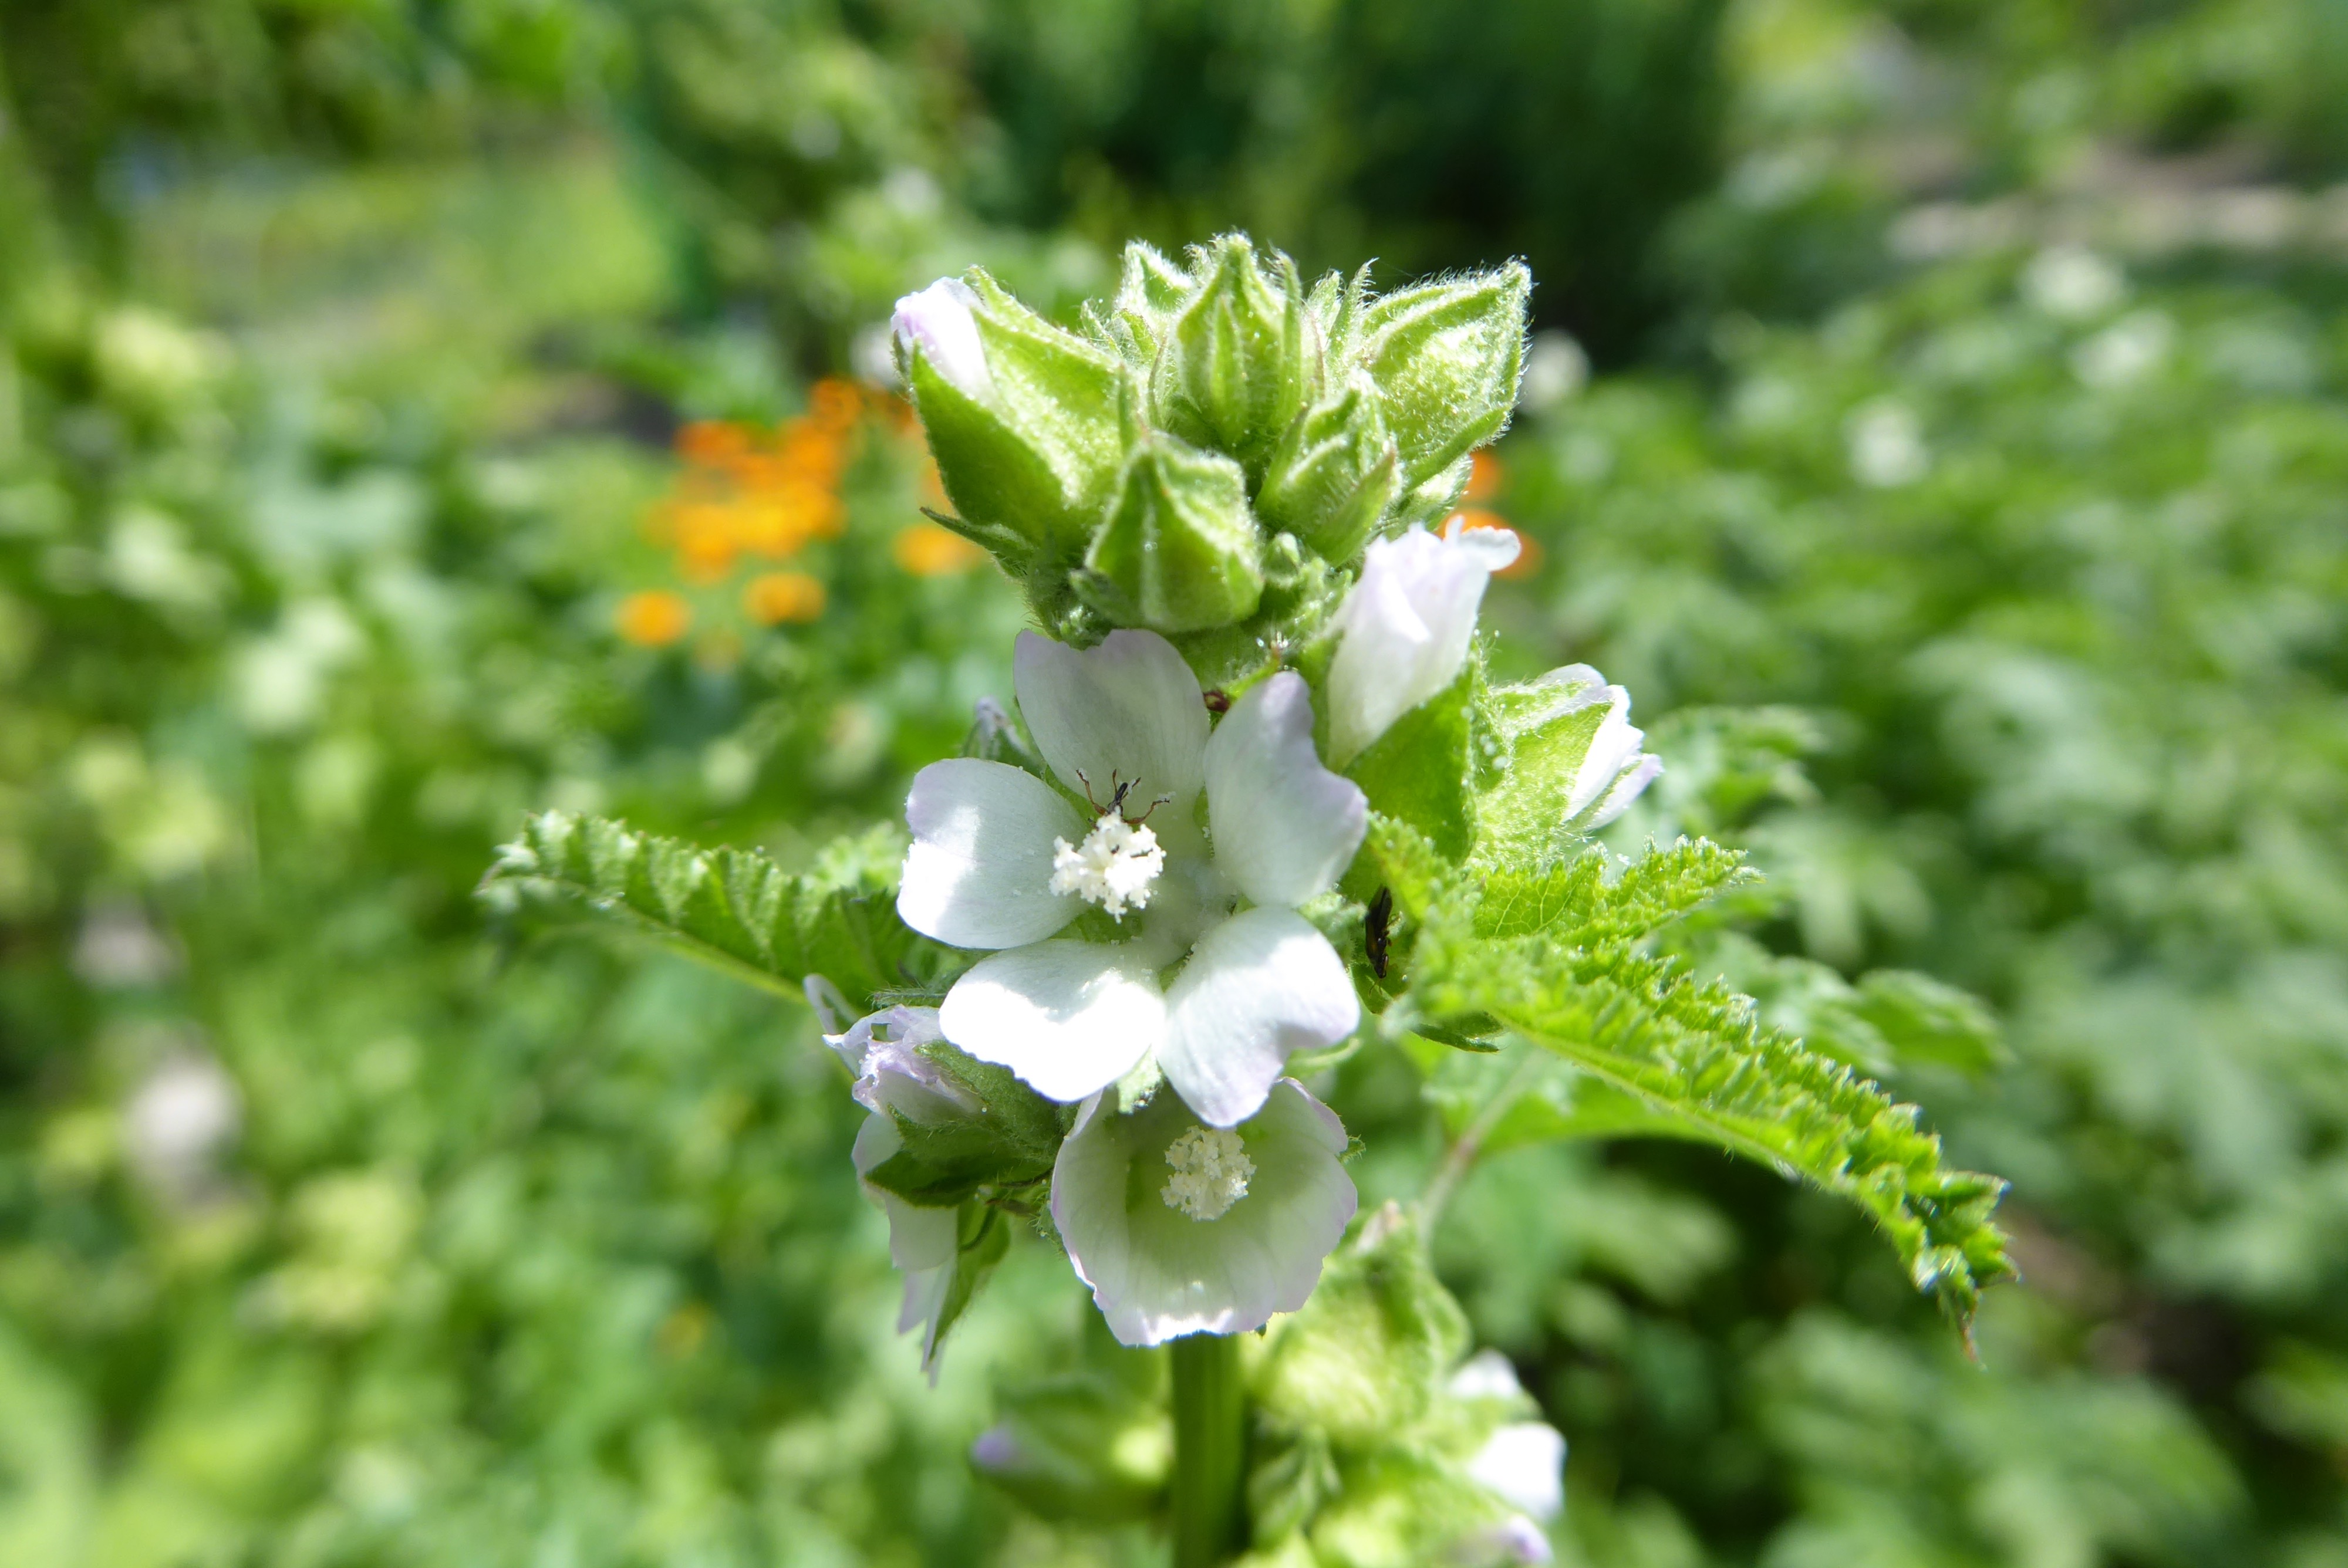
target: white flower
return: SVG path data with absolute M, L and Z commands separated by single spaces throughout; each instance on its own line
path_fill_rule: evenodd
M 1662 759 L 1643 753 L 1643 732 L 1629 723 L 1631 696 L 1623 686 L 1608 683 L 1601 672 L 1584 663 L 1553 670 L 1513 692 L 1553 695 L 1531 707 L 1515 722 L 1523 730 L 1549 723 L 1601 703 L 1607 708 L 1577 767 L 1560 819 L 1579 833 L 1592 833 L 1616 820 L 1663 770 Z
M 1921 479 L 1930 469 L 1931 458 L 1917 415 L 1902 404 L 1889 399 L 1877 401 L 1853 413 L 1846 425 L 1848 461 L 1853 477 L 1867 487 L 1880 488 L 1900 488 Z
M 906 806 L 912 837 L 897 905 L 909 927 L 955 947 L 998 949 L 959 978 L 940 1009 L 944 1036 L 971 1055 L 1006 1066 L 1048 1098 L 1073 1102 L 1115 1082 L 1151 1055 L 1187 1103 L 1211 1125 L 1229 1128 L 1257 1112 L 1291 1051 L 1343 1040 L 1358 1021 L 1358 1006 L 1343 960 L 1294 907 L 1334 886 L 1366 828 L 1366 798 L 1314 755 L 1310 696 L 1301 676 L 1281 671 L 1246 692 L 1211 733 L 1199 682 L 1170 643 L 1151 631 L 1119 630 L 1086 651 L 1023 633 L 1014 661 L 1019 703 L 1045 761 L 1068 794 L 1014 766 L 968 758 L 933 764 L 918 774 Z M 1091 905 L 1133 934 L 1112 944 L 1055 938 Z M 1076 798 L 1096 802 L 1090 820 Z
M 1467 1465 L 1470 1477 L 1521 1512 L 1541 1522 L 1552 1519 L 1563 1509 L 1562 1471 L 1566 1455 L 1566 1440 L 1555 1429 L 1535 1420 L 1507 1423 L 1494 1431 Z
M 920 1327 L 923 1332 L 922 1349 L 922 1366 L 935 1377 L 940 1317 L 953 1282 L 958 1257 L 958 1208 L 918 1206 L 866 1181 L 860 1181 L 866 1196 L 882 1209 L 889 1222 L 891 1261 L 906 1276 L 897 1328 L 901 1334 Z M 870 1113 L 853 1142 L 852 1160 L 860 1179 L 902 1150 L 902 1137 L 894 1120 L 884 1111 Z
M 2092 251 L 2074 245 L 2057 245 L 2040 251 L 2024 272 L 2021 282 L 2024 293 L 2033 306 L 2047 315 L 2065 321 L 2081 321 L 2098 316 L 2119 302 L 2127 291 L 2125 278 L 2112 263 Z
M 917 1050 L 922 1045 L 943 1040 L 936 1009 L 901 1006 L 865 1016 L 842 1033 L 824 1035 L 825 1040 L 856 1076 L 853 1097 L 869 1111 L 878 1113 L 892 1111 L 919 1125 L 938 1125 L 979 1112 L 983 1109 L 961 1087 L 946 1078 Z
M 1497 529 L 1461 529 L 1456 521 L 1441 538 L 1416 527 L 1398 538 L 1374 541 L 1368 548 L 1362 574 L 1335 617 L 1341 638 L 1329 671 L 1331 762 L 1341 767 L 1379 737 L 1402 715 L 1450 686 L 1464 664 L 1488 577 L 1514 561 L 1519 548 L 1514 534 Z
M 852 1159 L 866 1196 L 882 1209 L 890 1224 L 891 1262 L 906 1276 L 898 1331 L 923 1328 L 922 1365 L 935 1376 L 939 1317 L 953 1279 L 959 1248 L 957 1208 L 918 1206 L 862 1179 L 902 1149 L 902 1137 L 891 1112 L 918 1125 L 939 1125 L 983 1110 L 918 1052 L 919 1046 L 942 1039 L 936 1009 L 901 1006 L 868 1015 L 839 1033 L 826 1033 L 825 1040 L 857 1076 L 853 1095 L 870 1112 L 853 1143 Z M 822 979 L 827 997 L 818 997 L 817 977 L 809 977 L 808 990 L 827 1018 L 837 989 Z
M 211 1055 L 189 1049 L 176 1052 L 157 1064 L 138 1086 L 123 1111 L 123 1129 L 129 1162 L 142 1182 L 166 1202 L 187 1203 L 201 1197 L 217 1178 L 216 1159 L 237 1136 L 242 1127 L 242 1099 L 235 1082 Z
M 2100 390 L 2113 390 L 2133 384 L 2161 366 L 2169 355 L 2175 334 L 2173 319 L 2159 310 L 2145 309 L 2129 313 L 2077 346 L 2070 359 L 2075 374 L 2086 385 Z
M 1356 1191 L 1339 1163 L 1347 1137 L 1336 1117 L 1293 1080 L 1281 1079 L 1254 1116 L 1231 1130 L 1205 1126 L 1178 1098 L 1161 1093 L 1131 1114 L 1120 1114 L 1106 1094 L 1086 1102 L 1055 1164 L 1051 1211 L 1071 1260 L 1120 1343 L 1143 1347 L 1196 1332 L 1234 1334 L 1262 1327 L 1273 1314 L 1301 1308 L 1317 1284 L 1323 1260 L 1340 1240 L 1357 1206 Z
M 901 351 L 909 357 L 916 349 L 947 382 L 973 401 L 991 404 L 996 393 L 973 312 L 981 303 L 974 291 L 958 279 L 945 278 L 898 301 L 891 326 Z

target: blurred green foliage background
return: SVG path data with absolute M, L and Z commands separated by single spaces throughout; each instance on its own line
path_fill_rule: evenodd
M 525 808 L 565 804 L 843 869 L 892 859 L 901 784 L 1007 688 L 1013 591 L 918 524 L 922 455 L 883 393 L 880 324 L 898 292 L 974 261 L 1062 312 L 1106 282 L 1115 245 L 1248 227 L 1314 269 L 1379 256 L 1383 281 L 1525 255 L 1540 282 L 1527 408 L 1480 497 L 1539 549 L 1490 601 L 1505 670 L 1588 659 L 1630 686 L 1670 773 L 1615 838 L 1699 831 L 1749 846 L 1771 881 L 1683 942 L 1787 1021 L 1931 1105 L 1958 1164 L 2006 1173 L 2026 1284 L 1992 1295 L 1973 1366 L 1851 1214 L 1754 1169 L 1683 1146 L 1502 1139 L 1451 1203 L 1437 1248 L 1447 1279 L 1573 1443 L 1561 1558 L 1609 1568 L 2348 1564 L 2348 6 L 2338 0 L 11 0 L 0 18 L 0 1563 L 67 1565 L 1108 1563 L 1154 1560 L 1148 1540 L 1044 1530 L 975 1483 L 963 1458 L 998 1381 L 1059 1362 L 1080 1335 L 1082 1296 L 1049 1248 L 1017 1245 L 929 1389 L 896 1339 L 881 1219 L 855 1193 L 848 1104 L 806 1013 L 601 937 L 499 942 L 469 891 Z M 1370 1199 L 1416 1193 L 1482 1064 L 1372 1048 L 1331 1084 Z M 1947 1029 L 1892 1038 L 1869 1022 L 1869 972 L 1894 965 L 1945 980 Z

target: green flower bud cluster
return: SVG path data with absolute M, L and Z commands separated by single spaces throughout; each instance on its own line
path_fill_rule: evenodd
M 1334 600 L 1329 585 L 1379 532 L 1446 515 L 1466 484 L 1470 452 L 1502 432 L 1517 399 L 1530 278 L 1520 264 L 1373 296 L 1365 268 L 1348 280 L 1332 272 L 1308 290 L 1291 259 L 1234 233 L 1191 251 L 1184 266 L 1138 242 L 1128 247 L 1116 296 L 1086 306 L 1083 332 L 1066 331 L 1025 308 L 981 271 L 902 302 L 896 324 L 909 386 L 957 516 L 943 520 L 995 552 L 1056 636 L 1082 644 L 1122 625 L 1174 635 L 1316 625 Z

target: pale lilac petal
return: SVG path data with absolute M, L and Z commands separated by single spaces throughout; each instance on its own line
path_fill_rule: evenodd
M 841 1033 L 825 1035 L 825 1040 L 857 1076 L 853 1097 L 870 1112 L 891 1111 L 919 1125 L 938 1126 L 983 1112 L 983 1106 L 967 1091 L 945 1076 L 918 1048 L 944 1039 L 937 1008 L 898 1006 L 865 1016 Z
M 1344 964 L 1320 932 L 1291 909 L 1259 907 L 1222 922 L 1205 934 L 1168 994 L 1166 1034 L 1159 1060 L 1168 1080 L 1192 1111 L 1209 1123 L 1228 1128 L 1256 1113 L 1292 1051 L 1332 1044 L 1350 1034 L 1359 1020 L 1359 1005 Z
M 1459 1542 L 1448 1556 L 1460 1568 L 1485 1568 L 1497 1564 L 1508 1564 L 1521 1568 L 1532 1568 L 1553 1561 L 1553 1549 L 1545 1532 L 1535 1521 L 1522 1514 L 1514 1514 L 1498 1523 L 1480 1529 Z
M 1545 1423 L 1530 1421 L 1505 1424 L 1495 1430 L 1467 1466 L 1470 1477 L 1520 1512 L 1542 1522 L 1555 1517 L 1563 1508 L 1562 1471 L 1567 1451 L 1564 1437 Z
M 1119 782 L 1136 783 L 1138 800 L 1172 795 L 1170 817 L 1184 821 L 1200 784 L 1210 724 L 1198 680 L 1171 644 L 1153 631 L 1120 629 L 1089 650 L 1077 650 L 1031 632 L 1022 632 L 1014 647 L 1014 682 L 1021 711 L 1042 754 L 1064 785 L 1107 805 L 1113 774 Z
M 974 1057 L 1007 1067 L 1045 1097 L 1066 1102 L 1082 1099 L 1122 1077 L 1159 1044 L 1165 1030 L 1166 1003 L 1149 969 L 1127 947 L 1060 939 L 1016 948 L 985 958 L 954 983 L 940 1011 L 947 1040 Z
M 1163 1202 L 1169 1145 L 1199 1122 L 1178 1099 L 1162 1093 L 1131 1115 L 1121 1115 L 1101 1097 L 1086 1103 L 1056 1162 L 1051 1211 L 1074 1267 L 1088 1286 L 1114 1336 L 1127 1346 L 1151 1346 L 1191 1332 L 1240 1333 L 1262 1327 L 1274 1313 L 1297 1310 L 1310 1297 L 1326 1256 L 1341 1238 L 1357 1206 L 1356 1192 L 1339 1162 L 1347 1139 L 1337 1118 L 1293 1081 L 1281 1081 L 1257 1115 L 1236 1129 L 1253 1168 L 1247 1194 L 1214 1221 L 1197 1221 Z
M 899 916 L 912 928 L 954 947 L 997 949 L 1034 943 L 1061 929 L 1082 910 L 1081 899 L 1049 891 L 1055 841 L 1080 841 L 1087 827 L 1073 806 L 1035 776 L 1006 764 L 974 759 L 953 759 L 931 764 L 917 774 L 905 809 L 913 841 L 905 861 L 898 900 Z
M 1332 763 L 1342 767 L 1406 712 L 1450 686 L 1465 662 L 1485 588 L 1504 548 L 1495 530 L 1468 530 L 1494 534 L 1493 539 L 1442 538 L 1416 528 L 1398 538 L 1374 541 L 1367 550 L 1362 575 L 1338 612 L 1340 640 L 1328 677 Z
M 945 278 L 898 300 L 891 324 L 895 337 L 908 354 L 915 350 L 951 384 L 975 402 L 991 403 L 996 393 L 973 313 L 981 302 L 973 290 L 959 279 Z
M 891 1261 L 899 1269 L 911 1273 L 950 1264 L 955 1259 L 958 1244 L 956 1209 L 920 1206 L 867 1183 L 864 1192 L 882 1207 L 890 1224 Z M 860 1179 L 902 1150 L 901 1133 L 886 1113 L 873 1112 L 860 1129 L 852 1149 L 852 1160 Z
M 1247 691 L 1216 728 L 1206 747 L 1205 775 L 1216 865 L 1226 879 L 1258 905 L 1298 905 L 1334 886 L 1358 848 L 1366 828 L 1367 801 L 1359 786 L 1325 768 L 1313 749 L 1310 691 L 1301 675 L 1282 671 Z

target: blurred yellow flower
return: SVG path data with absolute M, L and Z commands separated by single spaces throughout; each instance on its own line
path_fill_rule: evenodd
M 891 546 L 893 558 L 903 569 L 917 576 L 937 576 L 964 573 L 986 562 L 988 553 L 976 544 L 935 523 L 925 521 L 910 526 L 897 533 Z
M 821 615 L 827 600 L 822 582 L 804 572 L 780 571 L 761 573 L 746 583 L 742 601 L 746 614 L 761 625 L 812 621 Z
M 656 589 L 633 592 L 622 600 L 615 618 L 618 632 L 627 641 L 647 648 L 665 647 L 680 640 L 691 626 L 692 608 L 676 593 Z

